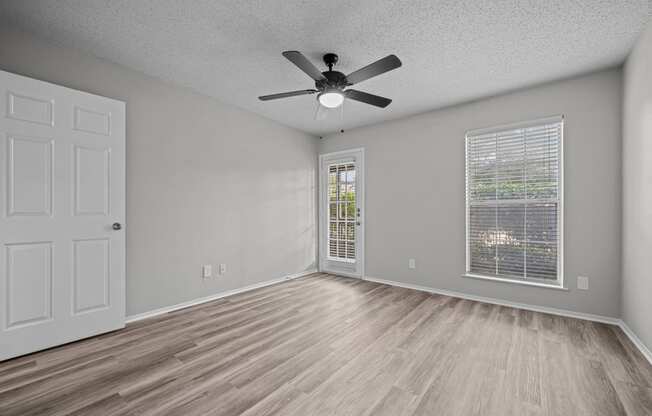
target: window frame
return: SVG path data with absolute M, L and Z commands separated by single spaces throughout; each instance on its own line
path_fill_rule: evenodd
M 478 129 L 468 130 L 465 134 L 465 271 L 463 277 L 540 287 L 567 290 L 564 283 L 564 164 L 564 148 L 565 120 L 563 115 L 557 115 L 548 117 Z M 558 156 L 559 164 L 558 194 L 557 198 L 558 204 L 557 227 L 558 238 L 557 245 L 557 278 L 554 282 L 550 280 L 513 276 L 503 276 L 475 273 L 471 271 L 470 240 L 470 211 L 469 176 L 469 138 L 476 135 L 497 133 L 510 130 L 560 123 L 560 130 Z

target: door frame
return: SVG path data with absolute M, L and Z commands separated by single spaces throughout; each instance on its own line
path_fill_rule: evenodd
M 318 209 L 319 215 L 319 239 L 318 243 L 319 251 L 319 259 L 318 263 L 320 272 L 333 273 L 344 276 L 363 279 L 365 275 L 365 160 L 364 148 L 355 148 L 345 150 L 321 154 L 319 156 L 319 205 Z M 358 273 L 350 273 L 339 271 L 331 271 L 326 267 L 327 253 L 327 243 L 326 241 L 328 225 L 327 204 L 328 175 L 324 174 L 325 164 L 333 159 L 344 159 L 348 157 L 355 157 L 356 169 L 356 188 L 357 206 L 360 210 L 359 225 L 356 230 L 356 250 L 359 250 L 359 258 Z

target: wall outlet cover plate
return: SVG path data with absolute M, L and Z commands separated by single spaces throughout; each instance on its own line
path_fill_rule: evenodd
M 202 276 L 205 278 L 211 277 L 212 275 L 212 266 L 210 265 L 206 265 L 202 266 Z

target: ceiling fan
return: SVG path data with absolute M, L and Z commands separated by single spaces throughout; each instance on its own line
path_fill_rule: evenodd
M 389 55 L 347 75 L 332 69 L 338 60 L 338 55 L 329 52 L 323 56 L 323 61 L 329 67 L 328 71 L 320 72 L 304 55 L 297 51 L 284 51 L 283 56 L 312 78 L 315 82 L 315 89 L 300 90 L 262 96 L 258 99 L 265 101 L 303 95 L 318 94 L 317 99 L 322 106 L 329 108 L 336 108 L 342 105 L 345 98 L 351 99 L 385 109 L 393 100 L 353 89 L 344 89 L 348 87 L 397 68 L 403 65 L 396 55 Z

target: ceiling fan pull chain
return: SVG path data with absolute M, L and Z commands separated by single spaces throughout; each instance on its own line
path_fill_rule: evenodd
M 317 120 L 319 110 L 320 106 L 319 102 L 317 100 L 316 102 L 314 114 L 313 120 Z

